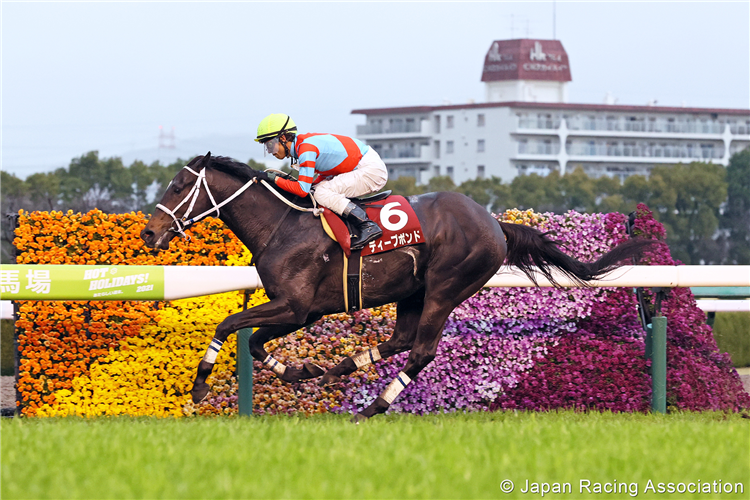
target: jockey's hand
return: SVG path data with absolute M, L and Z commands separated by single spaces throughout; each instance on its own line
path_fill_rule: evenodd
M 286 180 L 293 179 L 293 177 L 292 176 L 286 173 L 282 172 L 270 171 L 265 171 L 268 176 L 269 180 L 270 180 L 275 183 L 277 178 L 288 179 Z

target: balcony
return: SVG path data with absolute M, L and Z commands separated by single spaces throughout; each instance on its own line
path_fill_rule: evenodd
M 560 128 L 560 124 L 561 122 L 559 118 L 554 119 L 546 118 L 519 118 L 518 129 L 539 130 L 555 130 Z
M 356 126 L 356 136 L 361 139 L 377 139 L 400 138 L 412 138 L 429 137 L 432 133 L 429 120 L 413 121 L 400 121 L 380 123 L 370 123 Z
M 607 145 L 599 144 L 595 145 L 579 144 L 572 144 L 567 146 L 567 151 L 570 156 L 626 157 L 641 158 L 665 158 L 701 160 L 723 159 L 723 154 L 722 148 L 690 148 L 679 146 L 655 146 Z
M 424 163 L 432 161 L 433 159 L 430 153 L 430 147 L 427 145 L 418 145 L 414 147 L 386 148 L 380 148 L 377 152 L 387 165 L 392 165 L 418 163 Z
M 560 150 L 560 145 L 558 144 L 535 142 L 528 143 L 522 142 L 518 142 L 518 155 L 557 155 Z
M 578 132 L 588 131 L 593 132 L 617 133 L 623 133 L 672 134 L 720 135 L 724 132 L 725 124 L 717 121 L 672 121 L 665 119 L 648 120 L 644 119 L 629 120 L 625 117 L 618 117 L 614 119 L 608 119 L 603 116 L 595 119 L 580 117 L 572 117 L 567 120 L 568 130 Z

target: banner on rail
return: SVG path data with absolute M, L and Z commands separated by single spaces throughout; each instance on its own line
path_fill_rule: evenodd
M 113 266 L 103 265 L 99 266 L 93 265 L 3 265 L 0 269 L 0 295 L 2 299 L 19 300 L 162 300 L 164 296 L 164 268 L 160 266 L 133 266 L 125 265 Z

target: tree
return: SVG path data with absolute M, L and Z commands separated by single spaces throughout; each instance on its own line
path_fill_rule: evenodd
M 716 263 L 720 258 L 719 244 L 714 240 L 719 225 L 720 207 L 727 197 L 727 189 L 724 166 L 712 163 L 693 162 L 687 165 L 683 164 L 658 166 L 652 170 L 648 183 L 651 189 L 650 198 L 647 203 L 655 212 L 667 231 L 667 238 L 673 257 L 682 261 L 686 264 Z
M 416 179 L 411 176 L 399 176 L 396 180 L 389 179 L 384 187 L 381 191 L 386 190 L 392 190 L 394 194 L 405 196 L 409 196 L 421 194 L 424 192 L 423 188 L 416 185 Z
M 509 187 L 502 184 L 501 178 L 494 176 L 488 179 L 477 179 L 469 180 L 461 184 L 456 190 L 471 198 L 479 204 L 495 212 L 497 206 L 502 206 L 509 200 Z
M 562 211 L 573 209 L 579 212 L 587 212 L 594 211 L 596 207 L 596 185 L 595 180 L 588 176 L 581 167 L 577 167 L 573 172 L 567 173 L 563 177 L 548 176 L 548 182 L 552 182 L 556 179 L 560 187 L 553 191 L 559 191 L 561 199 L 559 208 Z
M 548 175 L 543 177 L 535 173 L 515 177 L 511 183 L 510 188 L 511 206 L 523 210 L 532 209 L 538 212 L 552 211 L 553 212 L 559 211 L 563 205 L 560 185 L 559 180 L 560 177 L 558 171 L 553 171 Z
M 726 171 L 727 187 L 727 198 L 726 205 L 721 222 L 722 228 L 729 232 L 727 239 L 727 262 L 733 264 L 741 264 L 746 265 L 750 264 L 750 147 L 732 156 Z
M 448 176 L 435 176 L 430 179 L 425 187 L 425 192 L 435 192 L 452 191 L 456 191 L 456 186 L 453 180 Z
M 0 224 L 2 231 L 0 242 L 0 262 L 5 263 L 9 263 L 13 262 L 14 256 L 14 250 L 12 244 L 14 238 L 15 220 L 15 214 L 21 209 L 28 205 L 28 200 L 27 185 L 25 182 L 14 175 L 4 171 L 0 171 L 0 207 L 2 220 Z
M 46 173 L 38 173 L 30 175 L 26 181 L 31 204 L 23 208 L 30 210 L 44 210 L 49 211 L 54 210 L 59 207 L 60 201 L 60 175 L 56 172 L 50 172 Z

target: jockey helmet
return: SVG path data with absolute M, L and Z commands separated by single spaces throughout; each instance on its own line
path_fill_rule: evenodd
M 254 141 L 263 143 L 270 140 L 278 137 L 284 133 L 292 133 L 296 135 L 297 129 L 296 125 L 289 115 L 279 113 L 269 115 L 262 120 L 258 126 L 256 140 Z

